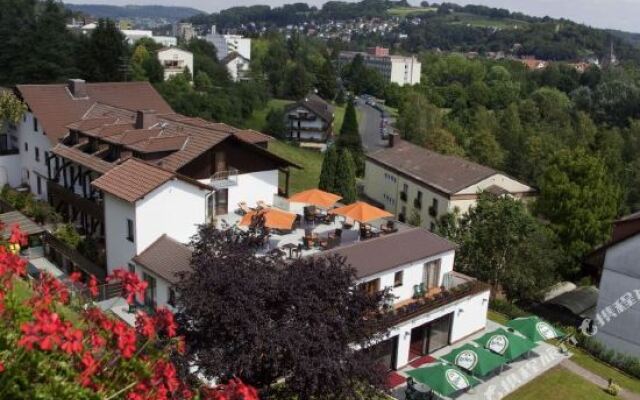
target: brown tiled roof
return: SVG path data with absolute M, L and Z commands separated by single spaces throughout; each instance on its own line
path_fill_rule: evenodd
M 179 135 L 174 136 L 167 136 L 153 137 L 147 140 L 136 143 L 127 147 L 130 149 L 144 153 L 150 153 L 170 151 L 176 151 L 182 149 L 189 140 L 189 136 Z
M 456 248 L 455 244 L 422 228 L 414 228 L 360 242 L 323 253 L 321 255 L 337 254 L 346 258 L 346 263 L 356 270 L 356 274 L 360 279 L 369 276 L 427 258 L 438 255 Z
M 192 252 L 190 248 L 179 242 L 164 234 L 132 260 L 146 269 L 173 284 L 178 283 L 178 277 L 175 275 L 180 272 L 187 272 L 191 270 L 191 262 Z
M 400 139 L 396 139 L 393 147 L 384 148 L 367 155 L 367 158 L 371 160 L 425 184 L 445 194 L 451 195 L 498 173 L 491 168 L 475 163 L 459 157 L 440 154 Z
M 19 95 L 27 104 L 29 108 L 39 120 L 44 131 L 54 144 L 68 132 L 66 126 L 71 123 L 82 119 L 86 112 L 90 110 L 94 104 L 101 103 L 129 110 L 147 109 L 151 108 L 162 114 L 174 113 L 170 107 L 153 87 L 147 82 L 119 82 L 115 83 L 86 83 L 87 97 L 75 98 L 70 93 L 66 84 L 33 85 L 17 85 L 16 90 Z
M 257 131 L 250 129 L 245 130 L 239 130 L 233 134 L 240 139 L 249 143 L 256 144 L 268 142 L 274 139 L 273 137 Z
M 104 174 L 116 166 L 97 157 L 92 156 L 78 149 L 66 146 L 62 144 L 58 144 L 50 150 L 52 153 L 65 158 L 96 172 Z
M 113 168 L 112 170 L 93 181 L 92 185 L 105 192 L 129 202 L 134 202 L 140 199 L 163 184 L 176 177 L 176 174 L 132 158 Z

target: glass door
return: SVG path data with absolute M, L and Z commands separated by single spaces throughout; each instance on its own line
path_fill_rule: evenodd
M 425 288 L 428 291 L 439 286 L 441 265 L 441 260 L 439 259 L 424 264 L 423 275 L 423 280 Z
M 428 353 L 431 353 L 447 346 L 450 342 L 450 335 L 453 312 L 429 323 L 428 344 Z

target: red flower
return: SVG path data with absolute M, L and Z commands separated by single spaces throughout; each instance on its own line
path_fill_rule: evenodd
M 72 282 L 76 283 L 81 281 L 82 275 L 80 272 L 73 272 L 69 277 L 69 278 Z
M 154 375 L 151 382 L 153 386 L 157 388 L 159 396 L 166 396 L 166 393 L 174 393 L 180 388 L 180 382 L 177 377 L 174 365 L 170 362 L 160 360 L 155 364 Z
M 96 307 L 94 307 L 85 311 L 84 315 L 84 319 L 89 322 L 91 322 L 95 325 L 106 331 L 111 331 L 113 327 L 114 322 L 105 315 L 103 311 Z
M 140 382 L 133 388 L 131 392 L 128 393 L 126 399 L 129 400 L 145 400 L 150 398 L 150 386 L 146 383 Z
M 4 300 L 5 298 L 5 293 L 1 291 L 0 292 L 0 314 L 2 314 L 4 312 L 5 308 Z
M 81 359 L 81 363 L 82 371 L 79 376 L 80 381 L 83 386 L 87 387 L 92 386 L 91 378 L 97 371 L 99 365 L 94 358 L 89 352 L 85 352 Z
M 0 373 L 4 372 L 5 371 L 5 367 L 3 363 L 0 360 Z
M 122 296 L 126 299 L 129 304 L 132 304 L 136 294 L 143 294 L 147 287 L 147 282 L 140 279 L 137 274 L 121 269 L 115 269 L 111 275 L 107 276 L 107 281 L 120 281 L 122 284 Z
M 157 326 L 159 331 L 164 331 L 169 338 L 176 336 L 177 325 L 175 321 L 174 316 L 172 312 L 166 308 L 157 308 L 155 317 Z
M 71 324 L 67 324 L 63 333 L 62 338 L 63 338 L 62 343 L 60 347 L 65 353 L 72 354 L 79 353 L 83 350 L 82 341 L 83 337 L 83 333 L 81 330 L 73 328 Z
M 154 319 L 148 316 L 145 312 L 141 311 L 137 314 L 136 321 L 136 326 L 138 333 L 145 337 L 150 339 L 155 336 L 156 331 L 155 328 L 155 323 Z
M 96 349 L 100 349 L 104 347 L 106 344 L 106 339 L 104 339 L 95 329 L 91 329 L 89 333 L 89 342 L 92 348 Z
M 47 272 L 40 273 L 39 279 L 34 286 L 34 289 L 38 292 L 39 296 L 32 297 L 31 302 L 34 307 L 38 309 L 49 307 L 55 298 L 65 305 L 69 300 L 69 292 L 66 286 Z
M 119 350 L 123 357 L 123 358 L 127 359 L 131 358 L 134 354 L 136 350 L 136 339 L 135 332 L 130 328 L 121 322 L 116 322 L 113 328 L 113 332 L 116 337 L 116 343 Z
M 61 344 L 61 338 L 60 334 L 64 328 L 62 322 L 57 314 L 46 310 L 41 310 L 36 313 L 36 321 L 31 323 L 24 323 L 21 327 L 23 334 L 22 338 L 18 341 L 18 345 L 24 347 L 31 351 L 36 343 L 42 350 L 47 351 L 52 350 L 54 346 Z
M 88 289 L 92 297 L 95 298 L 98 296 L 99 292 L 98 286 L 98 282 L 95 276 L 91 275 L 87 284 Z
M 8 241 L 12 244 L 18 244 L 22 246 L 24 246 L 28 245 L 28 239 L 27 235 L 22 232 L 18 224 L 14 224 L 16 225 L 13 225 L 11 231 L 11 235 Z

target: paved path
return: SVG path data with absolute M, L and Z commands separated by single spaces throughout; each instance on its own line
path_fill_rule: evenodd
M 571 360 L 568 359 L 563 361 L 560 365 L 564 368 L 570 371 L 592 383 L 602 388 L 608 387 L 608 380 L 600 376 L 595 374 L 588 370 L 582 367 Z M 640 400 L 640 395 L 630 392 L 626 390 L 622 389 L 619 394 L 619 397 L 626 400 Z
M 360 115 L 359 124 L 359 130 L 362 140 L 363 147 L 365 152 L 371 152 L 386 146 L 386 141 L 381 139 L 380 127 L 382 119 L 380 111 L 366 104 L 362 101 L 358 101 L 357 105 L 357 109 Z

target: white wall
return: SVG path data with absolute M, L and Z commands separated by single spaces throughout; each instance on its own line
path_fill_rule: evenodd
M 13 187 L 19 186 L 21 183 L 21 154 L 14 154 L 10 155 L 4 155 L 0 156 L 0 187 L 4 184 L 8 184 Z
M 169 289 L 171 284 L 163 278 L 150 271 L 138 264 L 134 264 L 136 273 L 140 279 L 144 279 L 143 273 L 145 273 L 155 278 L 156 283 L 155 300 L 157 307 L 166 307 L 173 311 L 174 311 L 174 308 L 168 304 L 169 298 Z
M 107 269 L 110 274 L 115 269 L 121 267 L 126 268 L 127 264 L 132 257 L 136 255 L 136 244 L 127 239 L 127 219 L 133 220 L 135 225 L 135 205 L 104 192 L 105 241 L 106 239 L 107 265 Z M 138 227 L 134 225 L 136 231 Z
M 30 171 L 28 182 L 32 192 L 39 198 L 45 200 L 47 199 L 46 182 L 48 177 L 48 173 L 46 163 L 46 154 L 52 147 L 50 139 L 43 133 L 41 121 L 38 121 L 37 132 L 34 128 L 34 118 L 32 113 L 28 112 L 23 120 L 17 127 L 18 147 L 20 151 L 20 177 L 21 181 L 26 179 L 26 170 Z M 37 176 L 41 176 L 41 182 L 42 190 L 39 196 L 37 192 Z M 39 161 L 36 161 L 35 157 L 36 147 L 39 151 Z M 25 143 L 28 143 L 28 150 L 25 151 Z
M 278 192 L 278 170 L 262 171 L 238 175 L 238 184 L 229 188 L 228 201 L 229 213 L 236 209 L 239 203 L 245 201 L 249 207 L 254 207 L 257 201 L 261 200 L 270 205 L 273 201 L 274 197 Z
M 164 66 L 164 79 L 166 80 L 173 76 L 183 73 L 187 67 L 188 68 L 193 78 L 194 75 L 193 58 L 193 53 L 176 48 L 169 48 L 157 52 L 158 61 Z M 165 65 L 166 62 L 171 62 L 174 61 L 178 61 L 178 67 L 170 67 Z
M 197 226 L 206 221 L 205 198 L 208 192 L 181 180 L 173 180 L 166 183 L 152 192 L 136 203 L 135 211 L 136 217 L 136 255 L 143 251 L 163 234 L 168 234 L 176 240 L 185 243 L 189 242 L 190 238 L 197 233 Z

